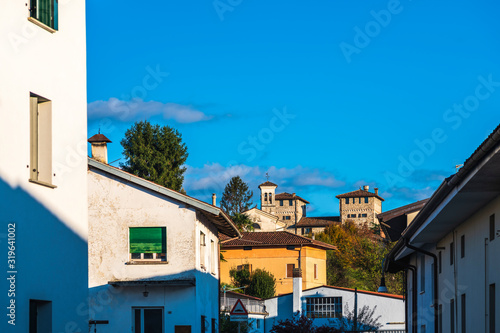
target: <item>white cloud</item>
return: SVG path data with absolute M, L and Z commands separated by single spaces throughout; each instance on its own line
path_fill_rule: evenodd
M 275 182 L 278 186 L 277 193 L 286 192 L 295 193 L 305 197 L 312 187 L 316 188 L 321 187 L 328 189 L 343 186 L 344 182 L 338 180 L 330 173 L 316 169 L 304 168 L 300 166 L 292 168 L 275 168 L 277 167 L 264 168 L 256 166 L 239 165 L 229 166 L 226 167 L 218 163 L 207 164 L 202 167 L 195 167 L 187 166 L 184 183 L 184 187 L 188 194 L 198 198 L 202 200 L 209 201 L 212 193 L 222 194 L 224 188 L 231 178 L 235 176 L 240 176 L 244 182 L 248 183 L 250 190 L 254 192 L 254 204 L 257 203 L 259 192 L 258 185 L 266 181 L 265 173 L 269 173 L 270 181 Z
M 157 115 L 162 115 L 164 119 L 172 119 L 179 123 L 190 123 L 211 120 L 213 117 L 193 108 L 194 107 L 173 103 L 163 103 L 155 101 L 150 101 L 146 102 L 140 99 L 134 99 L 129 101 L 125 101 L 115 98 L 111 98 L 107 101 L 100 100 L 92 102 L 88 104 L 88 115 L 89 119 L 94 119 L 111 118 L 125 122 L 130 121 L 134 121 L 143 119 Z

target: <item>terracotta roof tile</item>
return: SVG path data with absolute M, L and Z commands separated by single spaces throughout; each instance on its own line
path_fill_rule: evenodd
M 111 143 L 112 141 L 102 134 L 98 133 L 100 134 L 96 134 L 88 139 L 89 144 L 90 143 L 95 142 L 104 142 Z
M 307 204 L 309 204 L 309 202 L 301 197 L 294 194 L 286 193 L 288 192 L 284 192 L 275 195 L 275 200 L 292 200 L 297 199 L 302 201 L 306 203 Z
M 271 182 L 267 181 L 263 183 L 258 186 L 260 188 L 262 186 L 273 186 L 277 187 L 279 186 Z
M 233 238 L 221 241 L 221 248 L 230 248 L 248 246 L 252 246 L 256 247 L 261 246 L 269 246 L 306 245 L 318 247 L 327 250 L 333 250 L 337 248 L 332 245 L 288 232 L 289 231 L 279 231 L 275 232 L 242 232 L 242 238 Z
M 359 189 L 359 190 L 354 191 L 342 194 L 336 196 L 337 199 L 342 198 L 361 197 L 376 197 L 382 201 L 386 201 L 383 198 L 376 194 L 371 192 Z
M 297 227 L 325 227 L 331 225 L 340 223 L 340 216 L 330 216 L 328 217 L 302 217 L 298 223 L 297 222 Z

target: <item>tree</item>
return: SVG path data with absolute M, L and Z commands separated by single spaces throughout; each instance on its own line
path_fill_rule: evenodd
M 236 213 L 236 214 L 232 216 L 232 220 L 240 231 L 253 231 L 254 229 L 253 222 L 248 216 L 244 214 Z
M 249 265 L 243 265 L 243 269 L 232 268 L 230 271 L 230 276 L 232 280 L 232 284 L 236 287 L 242 288 L 247 287 L 242 289 L 245 294 L 256 297 L 263 298 L 269 298 L 275 296 L 276 288 L 276 280 L 274 275 L 264 269 L 257 269 L 250 273 Z
M 126 132 L 121 142 L 124 149 L 123 154 L 126 158 L 125 163 L 119 163 L 123 170 L 145 179 L 174 190 L 181 191 L 184 178 L 183 174 L 186 170 L 184 164 L 188 156 L 186 145 L 182 141 L 182 136 L 178 131 L 168 126 L 153 125 L 147 121 L 135 122 Z
M 343 287 L 356 288 L 371 291 L 377 291 L 381 280 L 382 270 L 382 261 L 393 245 L 385 242 L 367 226 L 360 226 L 350 221 L 340 225 L 333 225 L 325 229 L 325 231 L 317 235 L 316 239 L 336 246 L 337 250 L 327 252 L 327 284 Z M 399 273 L 395 274 L 386 274 L 386 283 L 389 290 L 393 293 L 402 294 L 403 290 L 402 275 Z
M 240 214 L 249 209 L 252 204 L 251 199 L 253 195 L 253 192 L 249 190 L 248 184 L 247 184 L 238 176 L 236 176 L 231 178 L 229 182 L 226 186 L 224 190 L 220 204 L 222 209 L 229 215 L 233 218 L 236 214 Z
M 251 273 L 251 280 L 249 286 L 246 291 L 248 295 L 261 298 L 270 298 L 275 296 L 276 290 L 276 280 L 273 274 L 263 269 L 257 269 Z
M 357 317 L 356 322 L 356 329 L 363 332 L 370 331 L 377 331 L 382 325 L 379 321 L 381 315 L 374 317 L 374 314 L 377 307 L 376 304 L 372 310 L 366 304 L 360 309 L 358 309 Z M 340 320 L 336 327 L 342 331 L 353 331 L 355 328 L 354 321 L 354 311 L 350 311 L 348 306 L 346 303 L 345 310 L 345 315 Z

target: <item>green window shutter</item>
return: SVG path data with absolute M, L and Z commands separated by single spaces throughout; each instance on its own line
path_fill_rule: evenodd
M 166 253 L 166 227 L 135 227 L 130 229 L 130 253 Z

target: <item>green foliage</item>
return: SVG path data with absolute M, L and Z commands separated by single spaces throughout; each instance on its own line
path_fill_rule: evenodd
M 226 186 L 222 195 L 222 198 L 220 203 L 221 207 L 226 213 L 232 217 L 235 217 L 236 214 L 240 214 L 249 209 L 252 204 L 251 199 L 253 195 L 253 192 L 249 190 L 248 184 L 247 184 L 238 176 L 234 176 L 229 182 Z
M 232 322 L 230 321 L 230 317 L 229 315 L 225 313 L 221 313 L 220 315 L 220 319 L 219 323 L 220 333 L 233 333 L 238 332 L 238 322 Z M 241 322 L 240 327 L 240 332 L 243 333 L 247 333 L 251 331 L 252 325 L 249 323 L 245 322 Z
M 257 269 L 250 273 L 249 267 L 245 265 L 245 268 L 240 270 L 233 268 L 229 271 L 233 286 L 242 288 L 246 287 L 243 292 L 248 295 L 261 298 L 269 298 L 275 296 L 276 288 L 276 280 L 274 275 L 264 269 Z
M 253 231 L 254 229 L 253 222 L 248 216 L 244 214 L 236 213 L 236 214 L 232 216 L 232 220 L 240 231 Z
M 124 137 L 121 142 L 124 149 L 123 154 L 126 158 L 126 162 L 120 164 L 123 170 L 158 184 L 177 191 L 182 191 L 183 175 L 186 170 L 183 166 L 188 156 L 186 145 L 182 141 L 182 136 L 178 131 L 168 126 L 153 125 L 147 121 L 141 121 L 134 124 L 131 128 L 127 130 Z
M 274 296 L 276 292 L 276 280 L 273 274 L 263 269 L 257 269 L 252 272 L 251 276 L 251 280 L 249 286 L 246 290 L 247 294 L 253 296 L 261 298 L 270 298 Z
M 368 227 L 362 226 L 358 226 L 352 222 L 348 221 L 341 225 L 333 225 L 325 229 L 324 232 L 316 235 L 316 239 L 336 246 L 337 250 L 327 252 L 327 284 L 332 285 L 350 288 L 357 288 L 370 291 L 377 291 L 380 284 L 382 271 L 382 261 L 393 245 L 386 243 Z M 386 285 L 390 292 L 396 294 L 403 294 L 402 274 L 386 274 Z
M 246 266 L 245 269 L 237 270 L 236 268 L 232 268 L 230 271 L 230 275 L 232 282 L 235 287 L 240 287 L 240 288 L 249 286 L 249 285 L 251 281 L 251 275 L 250 271 Z

